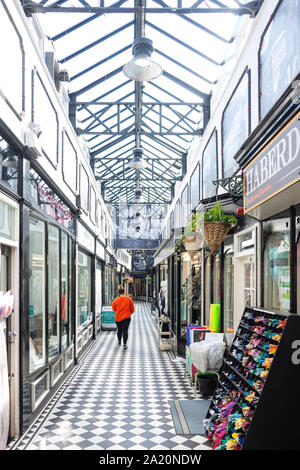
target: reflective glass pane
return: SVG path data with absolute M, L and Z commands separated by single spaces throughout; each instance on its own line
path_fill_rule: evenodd
M 192 280 L 191 261 L 190 257 L 188 253 L 183 253 L 181 261 L 181 336 L 185 335 L 185 327 L 191 322 L 192 316 Z
M 35 219 L 30 219 L 29 228 L 29 266 L 30 270 L 29 275 L 29 358 L 30 362 L 28 371 L 33 372 L 41 366 L 45 364 L 46 359 L 45 352 L 45 224 Z
M 15 213 L 15 209 L 9 205 L 1 201 L 0 202 L 0 236 L 1 238 L 5 238 L 11 240 L 15 240 L 15 219 L 14 215 Z
M 59 290 L 59 230 L 49 224 L 48 231 L 48 336 L 49 360 L 55 357 L 59 352 L 60 322 L 60 313 Z
M 224 260 L 224 332 L 231 333 L 233 332 L 233 306 L 234 296 L 233 298 L 234 292 L 234 272 L 233 257 L 233 253 L 226 253 Z
M 276 232 L 269 235 L 266 241 L 264 253 L 264 307 L 268 307 L 276 310 L 289 311 L 290 307 L 290 246 L 288 233 L 284 232 Z
M 70 293 L 69 291 L 68 268 L 68 237 L 65 233 L 61 233 L 61 311 L 62 333 L 62 351 L 66 348 L 68 344 L 69 330 L 69 297 Z
M 91 257 L 79 251 L 78 254 L 78 288 L 77 325 L 79 327 L 92 320 L 91 305 Z

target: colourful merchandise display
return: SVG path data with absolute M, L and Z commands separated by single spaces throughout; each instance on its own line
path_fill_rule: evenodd
M 221 319 L 220 308 L 220 304 L 211 304 L 210 309 L 210 324 L 209 326 L 211 331 L 215 332 L 217 333 L 221 331 Z
M 205 327 L 200 325 L 196 325 L 190 324 L 192 325 L 187 325 L 186 330 L 186 345 L 189 346 L 193 342 L 193 338 L 192 331 L 195 330 L 201 330 L 210 331 Z M 203 339 L 205 337 L 203 335 L 203 338 L 199 336 L 199 340 Z
M 288 435 L 287 428 L 291 426 L 291 416 L 295 419 L 300 414 L 297 410 L 297 394 L 295 390 L 300 378 L 300 351 L 299 357 L 294 353 L 294 365 L 290 355 L 297 345 L 297 330 L 300 331 L 300 316 L 267 311 L 247 307 L 242 317 L 229 353 L 224 361 L 218 384 L 205 420 L 206 434 L 212 442 L 212 448 L 216 450 L 252 450 L 295 449 L 299 448 L 297 433 L 295 437 Z

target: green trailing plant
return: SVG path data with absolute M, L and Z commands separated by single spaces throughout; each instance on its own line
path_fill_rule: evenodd
M 219 201 L 218 201 L 213 208 L 203 213 L 203 219 L 204 223 L 207 222 L 221 222 L 228 225 L 232 228 L 237 225 L 238 221 L 236 217 L 232 215 L 226 214 L 221 206 L 221 202 Z
M 212 222 L 219 222 L 228 225 L 229 229 L 230 229 L 236 226 L 238 222 L 237 218 L 235 216 L 225 213 L 219 200 L 212 208 L 204 212 L 198 213 L 194 213 L 191 218 L 183 232 L 181 236 L 179 236 L 177 240 L 175 249 L 177 254 L 178 260 L 182 251 L 182 247 L 183 239 L 187 237 L 197 236 L 201 235 L 205 241 L 204 230 L 204 224 Z

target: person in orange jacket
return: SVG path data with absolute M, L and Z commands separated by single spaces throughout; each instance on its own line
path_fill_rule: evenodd
M 128 330 L 133 312 L 134 312 L 134 304 L 132 299 L 124 294 L 125 291 L 123 286 L 120 285 L 118 288 L 119 297 L 115 298 L 112 303 L 112 309 L 115 313 L 115 319 L 117 326 L 117 334 L 119 345 L 121 345 L 121 341 L 123 336 L 123 341 L 124 349 L 127 349 Z

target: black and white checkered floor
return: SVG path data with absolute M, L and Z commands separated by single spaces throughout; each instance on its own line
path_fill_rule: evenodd
M 154 317 L 145 303 L 137 303 L 129 330 L 128 348 L 125 352 L 118 344 L 115 332 L 105 331 L 90 350 L 79 370 L 74 372 L 67 385 L 63 385 L 40 418 L 40 424 L 36 424 L 18 441 L 10 447 L 19 450 L 116 450 L 148 449 L 207 450 L 211 448 L 206 438 L 198 435 L 176 435 L 168 401 L 175 399 L 197 399 L 186 375 L 184 363 L 172 360 L 168 352 L 159 350 L 157 344 L 157 332 Z

